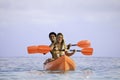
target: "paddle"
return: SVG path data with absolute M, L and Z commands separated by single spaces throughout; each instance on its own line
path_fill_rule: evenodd
M 44 53 L 48 53 L 51 49 L 49 46 L 45 45 L 41 45 L 37 46 L 31 46 L 27 47 L 27 50 L 29 54 L 39 53 L 43 54 Z
M 91 44 L 89 40 L 82 40 L 78 42 L 76 43 L 78 44 L 73 44 L 70 46 L 77 46 L 81 48 L 91 47 L 90 46 Z
M 75 51 L 80 52 L 85 55 L 92 55 L 93 51 L 93 48 L 84 48 L 80 50 L 77 50 Z M 69 50 L 72 51 L 74 50 Z
M 51 50 L 51 48 L 49 46 L 45 45 L 41 45 L 37 46 L 31 46 L 27 47 L 27 48 L 29 54 L 41 53 L 41 54 L 50 52 Z M 84 48 L 81 50 L 77 50 L 75 51 L 80 52 L 85 55 L 92 55 L 93 51 L 93 48 Z M 72 51 L 71 49 L 70 51 Z

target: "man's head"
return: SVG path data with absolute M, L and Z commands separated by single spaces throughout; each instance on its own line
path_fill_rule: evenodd
M 54 32 L 50 32 L 49 34 L 49 38 L 53 44 L 54 41 L 55 43 L 56 41 L 56 33 Z

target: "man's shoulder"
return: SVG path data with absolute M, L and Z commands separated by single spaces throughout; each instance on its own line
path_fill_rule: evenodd
M 48 46 L 54 46 L 55 44 L 56 43 L 52 43 Z

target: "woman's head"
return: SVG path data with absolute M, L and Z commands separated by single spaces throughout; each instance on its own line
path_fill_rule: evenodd
M 57 37 L 57 42 L 59 43 L 63 43 L 64 41 L 63 34 L 62 33 L 58 33 L 56 37 Z
M 61 50 L 66 49 L 66 45 L 64 39 L 64 37 L 62 33 L 58 33 L 56 37 L 56 41 L 58 45 L 59 43 L 61 46 L 62 47 L 59 46 Z

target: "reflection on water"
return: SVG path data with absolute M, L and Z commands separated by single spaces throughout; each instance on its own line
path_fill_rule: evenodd
M 82 76 L 84 80 L 88 79 L 92 76 L 93 72 L 91 69 L 83 69 L 82 72 Z

